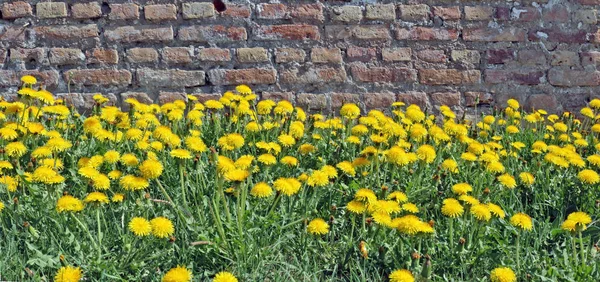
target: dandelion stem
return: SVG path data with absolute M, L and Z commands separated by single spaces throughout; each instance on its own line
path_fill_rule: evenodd
M 454 241 L 453 237 L 454 233 L 453 229 L 454 225 L 453 222 L 454 220 L 450 218 L 449 221 L 449 243 L 451 252 L 453 252 L 454 248 Z
M 585 254 L 585 250 L 582 236 L 582 232 L 581 230 L 578 232 L 580 244 L 581 263 L 582 266 L 586 265 L 585 264 L 586 258 Z
M 179 168 L 180 180 L 182 196 L 184 205 L 185 208 L 189 207 L 188 206 L 186 196 L 186 192 L 184 174 L 184 168 L 180 161 Z
M 520 253 L 519 255 L 520 249 L 520 233 L 517 233 L 516 244 L 516 253 L 517 269 L 517 273 L 520 273 Z
M 95 239 L 90 232 L 88 227 L 76 217 L 74 213 L 70 213 L 73 218 L 78 224 L 82 229 L 84 229 L 87 235 L 92 243 L 96 249 L 98 253 L 98 260 L 100 259 L 101 251 L 99 246 Z

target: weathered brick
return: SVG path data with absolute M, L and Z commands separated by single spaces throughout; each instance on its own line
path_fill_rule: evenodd
M 514 58 L 514 50 L 510 49 L 489 49 L 486 53 L 486 59 L 488 64 L 503 64 L 507 62 L 512 61 Z
M 460 20 L 461 18 L 461 14 L 460 7 L 456 6 L 447 7 L 439 6 L 433 6 L 432 9 L 434 17 L 438 17 L 444 20 Z
M 70 48 L 51 48 L 49 54 L 49 59 L 51 64 L 58 65 L 72 65 L 79 64 L 85 62 L 86 58 L 84 54 L 80 49 Z
M 549 110 L 551 111 L 554 110 L 558 108 L 558 102 L 555 96 L 550 94 L 536 94 L 529 96 L 529 97 L 526 102 L 526 109 L 532 111 L 540 109 Z
M 414 40 L 431 41 L 438 40 L 442 41 L 449 40 L 458 40 L 458 31 L 455 29 L 433 28 L 423 27 L 414 27 L 416 28 L 407 29 L 401 28 L 396 30 L 396 39 L 401 40 Z
M 126 52 L 127 56 L 127 60 L 132 63 L 154 63 L 158 62 L 158 57 L 159 57 L 158 53 L 155 49 L 151 48 L 131 48 L 133 49 L 128 49 Z
M 90 24 L 89 25 L 67 26 L 38 26 L 33 29 L 36 39 L 41 40 L 81 40 L 79 39 L 98 37 L 99 35 L 99 30 L 96 24 Z
M 164 47 L 161 52 L 163 62 L 170 64 L 188 64 L 193 62 L 194 49 L 189 47 Z
M 511 42 L 516 42 L 525 41 L 527 38 L 527 33 L 525 29 L 511 27 L 502 29 L 496 28 L 485 28 L 465 29 L 463 32 L 463 39 L 466 41 L 473 41 L 496 42 L 506 41 Z
M 171 4 L 157 4 L 155 5 L 148 5 L 144 6 L 144 12 L 146 20 L 158 22 L 156 21 L 162 21 L 177 20 L 177 9 L 175 5 Z
M 270 3 L 265 3 L 257 5 L 257 14 L 259 19 L 288 19 L 290 18 L 288 6 L 280 3 L 268 4 Z
M 293 92 L 262 92 L 261 97 L 264 100 L 282 101 L 283 100 L 287 101 L 294 102 L 294 98 L 295 96 Z
M 541 17 L 540 11 L 537 8 L 533 7 L 513 7 L 511 10 L 511 19 L 518 22 L 530 22 L 535 21 L 540 19 Z
M 87 86 L 92 86 L 96 85 L 101 86 L 126 86 L 131 84 L 132 78 L 132 74 L 128 70 L 108 69 L 86 69 L 82 70 L 69 70 L 64 73 L 64 80 L 74 84 L 79 84 Z
M 563 31 L 556 28 L 551 29 L 543 29 L 530 31 L 529 36 L 529 41 L 537 41 L 537 40 L 553 42 L 570 43 L 583 43 L 588 42 L 588 35 L 586 31 L 582 30 L 571 30 Z
M 377 49 L 372 47 L 366 48 L 368 47 L 364 47 L 350 46 L 346 51 L 348 59 L 348 61 L 352 62 L 356 61 L 363 62 L 377 61 Z
M 332 21 L 338 22 L 351 23 L 357 23 L 362 20 L 363 16 L 363 12 L 361 6 L 336 6 L 331 9 L 330 14 Z
M 464 93 L 465 101 L 465 106 L 470 107 L 485 105 L 489 105 L 493 104 L 494 100 L 492 95 L 490 93 L 484 92 L 466 92 Z
M 65 104 L 76 108 L 79 114 L 88 115 L 92 114 L 92 111 L 96 103 L 93 97 L 97 93 L 57 93 L 56 97 L 64 100 Z M 118 104 L 118 99 L 114 94 L 110 93 L 108 94 L 102 94 L 110 100 L 104 105 L 114 106 Z
M 272 4 L 267 3 L 263 4 L 258 4 L 257 9 L 258 19 L 292 19 L 296 21 L 316 21 L 320 22 L 324 21 L 323 9 L 321 4 L 311 4 L 287 5 L 276 3 Z
M 211 18 L 215 16 L 215 12 L 214 5 L 208 2 L 195 2 L 191 3 L 182 3 L 182 13 L 183 19 L 198 19 Z
M 422 60 L 426 62 L 433 63 L 443 63 L 447 62 L 448 58 L 443 50 L 421 50 L 417 52 L 417 57 Z
M 179 40 L 185 41 L 200 42 L 209 42 L 222 43 L 240 41 L 247 41 L 247 33 L 245 27 L 230 27 L 219 25 L 213 25 L 211 26 L 191 26 L 180 28 L 177 36 Z
M 5 87 L 18 86 L 20 82 L 20 81 L 15 72 L 11 70 L 0 70 L 0 87 Z
M 276 83 L 277 77 L 277 73 L 275 69 L 271 68 L 252 68 L 250 69 L 213 69 L 208 72 L 209 81 L 214 85 L 228 85 L 251 84 L 272 84 Z
M 463 63 L 478 65 L 480 61 L 480 55 L 479 51 L 475 50 L 452 50 L 451 53 L 451 57 L 453 61 Z
M 509 82 L 518 84 L 523 85 L 537 85 L 541 83 L 544 76 L 544 72 L 537 70 L 522 70 L 524 69 L 516 70 L 487 69 L 489 70 L 485 70 L 485 82 L 491 84 L 496 84 Z
M 58 87 L 60 78 L 60 73 L 56 70 L 25 70 L 17 72 L 17 76 L 20 77 L 27 75 L 31 75 L 37 78 L 39 85 L 45 85 L 46 89 L 51 91 Z
M 33 48 L 29 49 L 21 48 L 10 49 L 10 62 L 19 62 L 36 63 L 43 64 L 46 59 L 46 51 L 42 48 Z
M 364 82 L 413 82 L 417 80 L 417 71 L 413 69 L 401 67 L 368 67 L 363 64 L 356 64 L 351 66 L 351 70 L 352 76 L 355 81 Z
M 550 64 L 553 66 L 574 66 L 579 64 L 579 54 L 575 52 L 569 51 L 556 51 L 552 53 Z
M 229 4 L 224 12 L 221 13 L 222 16 L 235 19 L 241 19 L 250 18 L 251 16 L 251 12 L 250 8 L 246 5 L 236 4 Z
M 124 101 L 131 98 L 136 100 L 144 104 L 150 104 L 154 102 L 152 98 L 146 93 L 142 92 L 126 92 L 120 94 L 122 100 Z M 129 111 L 130 107 L 131 106 L 127 103 L 123 103 L 122 108 L 123 111 Z
M 292 6 L 290 13 L 290 17 L 296 22 L 300 21 L 311 22 L 324 22 L 323 7 L 321 3 L 317 3 L 315 4 L 301 4 Z
M 125 3 L 123 4 L 109 4 L 110 9 L 109 20 L 136 20 L 140 18 L 139 6 L 135 4 L 131 3 Z
M 71 6 L 71 10 L 73 18 L 78 19 L 89 19 L 98 18 L 102 16 L 102 12 L 100 4 L 96 2 L 89 2 L 87 3 L 78 3 L 74 4 Z
M 149 27 L 127 26 L 119 27 L 110 30 L 106 30 L 104 34 L 107 40 L 111 42 L 131 43 L 140 42 L 167 42 L 173 40 L 174 33 L 172 27 Z
M 367 93 L 363 94 L 363 99 L 365 106 L 368 110 L 375 109 L 386 109 L 390 107 L 392 103 L 396 102 L 396 94 L 389 92 L 382 92 L 380 93 Z
M 67 7 L 66 3 L 62 2 L 41 2 L 36 4 L 37 17 L 41 19 L 59 18 L 67 16 Z
M 465 15 L 465 19 L 469 21 L 476 21 L 491 20 L 493 17 L 495 13 L 494 8 L 489 6 L 465 6 L 464 9 Z
M 382 51 L 382 57 L 383 61 L 390 61 L 394 62 L 401 61 L 411 61 L 412 53 L 412 49 L 408 47 L 401 47 L 397 48 L 383 48 Z
M 231 54 L 229 50 L 230 49 L 212 48 L 201 48 L 199 51 L 198 57 L 201 61 L 214 62 L 226 62 L 231 61 Z
M 269 61 L 269 57 L 268 52 L 267 50 L 261 47 L 256 47 L 254 48 L 239 48 L 236 50 L 236 54 L 238 62 L 243 63 L 250 63 L 267 62 Z
M 334 25 L 332 26 L 326 26 L 325 31 L 327 39 L 332 40 L 364 40 L 373 42 L 390 41 L 391 38 L 389 30 L 386 26 L 376 25 L 346 26 Z
M 287 69 L 281 72 L 280 78 L 280 82 L 284 84 L 306 84 L 329 83 L 338 83 L 345 82 L 347 78 L 344 68 L 340 67 L 332 68 L 334 67 L 324 67 L 320 68 L 311 68 L 304 72 L 305 73 L 300 73 L 298 69 Z
M 3 67 L 8 54 L 7 50 L 3 49 L 0 49 L 0 68 Z
M 311 53 L 311 61 L 314 63 L 342 63 L 342 59 L 341 52 L 339 48 L 322 48 L 318 47 L 316 48 L 312 48 Z
M 569 12 L 566 6 L 558 4 L 557 5 L 553 5 L 543 10 L 543 20 L 549 22 L 559 22 L 563 23 L 569 21 Z
M 408 105 L 414 104 L 417 105 L 423 109 L 427 107 L 429 104 L 429 98 L 427 94 L 423 92 L 417 91 L 406 91 L 408 92 L 398 93 L 397 96 L 397 101 L 400 101 L 405 103 Z
M 419 4 L 415 5 L 399 5 L 400 12 L 401 14 L 400 18 L 405 21 L 425 21 L 429 19 L 430 15 L 430 9 L 428 5 L 424 4 Z
M 419 71 L 420 83 L 424 84 L 433 85 L 450 85 L 471 84 L 475 84 L 480 82 L 481 75 L 479 70 L 470 70 L 464 71 L 453 69 L 423 69 Z
M 594 25 L 598 23 L 598 15 L 597 10 L 593 9 L 588 9 L 590 10 L 577 10 L 573 16 L 573 21 L 580 22 L 587 24 Z
M 360 96 L 359 94 L 349 93 L 341 93 L 335 92 L 330 94 L 331 104 L 332 109 L 336 110 L 340 108 L 342 106 L 347 103 L 352 103 L 359 104 L 360 102 Z
M 460 106 L 462 97 L 460 92 L 454 91 L 450 91 L 452 92 L 435 92 L 430 94 L 431 100 L 432 101 L 434 105 L 439 106 L 445 105 L 450 107 L 455 106 Z
M 113 49 L 109 49 L 95 48 L 97 49 L 88 50 L 86 51 L 87 63 L 90 64 L 118 64 L 119 58 L 117 50 Z
M 277 48 L 275 52 L 275 62 L 278 63 L 302 62 L 305 60 L 306 55 L 305 51 L 301 49 L 291 48 Z
M 596 86 L 600 85 L 600 71 L 591 71 L 571 70 L 559 68 L 553 68 L 548 71 L 548 80 L 551 85 L 558 86 L 566 87 L 581 86 Z
M 297 105 L 301 107 L 310 111 L 319 111 L 324 112 L 328 111 L 327 101 L 327 97 L 323 94 L 317 94 L 301 93 L 297 95 L 296 100 Z
M 371 20 L 394 21 L 396 18 L 396 6 L 393 4 L 370 4 L 366 6 L 366 12 L 365 19 Z
M 283 25 L 276 25 L 260 26 L 254 29 L 255 38 L 259 40 L 320 40 L 320 35 L 319 28 L 313 25 L 299 24 L 285 24 Z
M 519 63 L 525 66 L 542 66 L 546 64 L 547 63 L 546 59 L 546 55 L 545 52 L 537 50 L 520 50 L 518 53 L 518 59 Z
M 575 2 L 583 5 L 600 5 L 600 0 L 575 0 Z
M 201 86 L 206 84 L 205 73 L 204 71 L 189 71 L 176 69 L 164 70 L 158 70 L 146 68 L 136 70 L 138 83 L 142 86 L 157 87 L 168 87 L 172 88 Z
M 580 54 L 581 60 L 582 65 L 585 67 L 590 67 L 591 69 L 595 69 L 600 66 L 600 52 L 596 51 L 590 51 L 586 52 L 583 52 Z
M 496 7 L 495 12 L 494 18 L 498 21 L 507 21 L 511 20 L 511 8 L 509 7 Z
M 185 101 L 187 101 L 187 97 L 186 93 L 176 92 L 170 92 L 160 91 L 158 97 L 158 103 L 161 105 L 174 102 L 178 100 Z
M 25 42 L 26 38 L 25 36 L 26 34 L 21 27 L 14 27 L 10 26 L 2 27 L 0 25 L 0 37 L 3 41 L 8 42 L 21 44 L 21 43 Z
M 3 3 L 1 13 L 3 19 L 7 19 L 7 20 L 20 18 L 24 17 L 28 17 L 33 15 L 32 8 L 30 4 L 24 1 L 18 1 L 10 3 Z

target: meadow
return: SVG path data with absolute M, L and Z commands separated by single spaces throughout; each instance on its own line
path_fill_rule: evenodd
M 509 100 L 505 108 L 468 121 L 443 105 L 436 116 L 414 105 L 395 102 L 386 113 L 374 110 L 365 113 L 355 104 L 347 103 L 330 115 L 308 113 L 286 101 L 260 100 L 248 86 L 240 85 L 217 100 L 198 101 L 196 96 L 162 105 L 148 105 L 127 98 L 128 112 L 109 105 L 109 100 L 100 94 L 94 96 L 94 112 L 85 116 L 40 87 L 34 77 L 24 76 L 16 102 L 0 101 L 0 281 L 224 281 L 496 281 L 600 281 L 600 175 L 600 100 L 595 99 L 577 113 L 550 114 L 543 109 L 524 111 L 516 100 Z

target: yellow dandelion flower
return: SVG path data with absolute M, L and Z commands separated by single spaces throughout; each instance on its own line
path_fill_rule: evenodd
M 238 282 L 238 280 L 232 273 L 226 272 L 218 272 L 212 282 Z
M 129 221 L 128 226 L 129 230 L 136 235 L 136 236 L 141 237 L 149 235 L 152 231 L 152 227 L 151 223 L 147 219 L 140 217 L 134 217 Z
M 27 148 L 23 143 L 19 142 L 10 142 L 12 143 L 8 143 L 5 147 L 4 150 L 9 157 L 12 157 L 19 158 L 24 155 L 27 151 Z
M 459 202 L 459 201 L 453 198 L 449 198 L 444 200 L 443 199 L 443 204 L 441 210 L 442 214 L 446 216 L 451 218 L 455 218 L 460 216 L 464 213 L 464 209 L 462 205 Z
M 262 154 L 257 158 L 258 162 L 259 162 L 265 165 L 273 165 L 277 163 L 277 161 L 276 157 L 270 154 Z
M 307 181 L 307 184 L 312 187 L 316 187 L 314 186 L 320 187 L 329 184 L 329 178 L 326 172 L 320 170 L 316 170 L 312 172 Z
M 390 282 L 413 282 L 415 281 L 414 277 L 410 271 L 405 269 L 399 269 L 401 270 L 396 270 L 392 272 L 389 276 L 389 278 Z
M 575 225 L 577 227 L 581 227 L 583 231 L 584 230 L 588 227 L 586 226 L 592 222 L 591 218 L 587 213 L 583 212 L 574 212 L 570 214 L 569 214 L 567 218 L 567 220 L 568 220 L 572 221 Z
M 79 267 L 65 266 L 59 269 L 54 278 L 54 282 L 77 282 L 81 280 L 82 278 L 82 272 L 80 268 Z
M 452 190 L 455 194 L 459 195 L 463 195 L 473 191 L 473 190 L 472 186 L 467 183 L 459 183 L 452 186 Z
M 125 195 L 121 193 L 116 193 L 116 195 L 115 193 L 111 199 L 112 202 L 115 203 L 123 202 Z
M 82 201 L 72 196 L 68 195 L 65 195 L 58 199 L 57 203 L 56 208 L 58 212 L 77 212 L 83 210 L 84 206 Z
M 360 214 L 364 213 L 367 209 L 364 203 L 359 201 L 354 200 L 347 203 L 349 204 L 346 205 L 346 209 L 351 212 L 356 214 Z
M 192 272 L 185 267 L 183 266 L 177 266 L 177 267 L 170 269 L 163 277 L 161 281 L 164 282 L 187 282 L 191 281 L 192 277 L 193 277 Z
M 190 159 L 192 158 L 192 154 L 187 150 L 183 149 L 175 149 L 170 152 L 170 156 L 177 159 Z
M 512 189 L 516 187 L 516 181 L 512 175 L 506 173 L 497 177 L 498 181 L 504 186 L 507 188 Z
M 105 193 L 98 192 L 92 192 L 88 194 L 84 200 L 85 203 L 94 203 L 105 204 L 109 202 L 109 200 Z
M 218 146 L 222 148 L 223 150 L 228 151 L 234 150 L 240 148 L 244 145 L 245 141 L 243 136 L 239 134 L 235 133 L 232 133 L 219 138 L 217 142 Z
M 328 233 L 329 231 L 329 224 L 322 219 L 321 218 L 318 218 L 311 220 L 307 226 L 307 230 L 310 234 L 317 235 L 323 235 Z
M 249 193 L 253 196 L 259 198 L 264 198 L 269 197 L 273 195 L 273 189 L 267 183 L 263 182 L 258 182 L 260 183 L 255 184 Z
M 250 176 L 250 174 L 247 170 L 241 169 L 233 169 L 228 171 L 224 174 L 224 178 L 228 181 L 233 182 L 239 182 L 243 181 Z
M 144 161 L 143 161 L 141 165 L 138 167 L 140 171 L 142 176 L 147 179 L 153 179 L 157 178 L 162 174 L 163 170 L 163 165 L 158 161 L 149 159 Z
M 491 203 L 487 203 L 486 205 L 492 214 L 493 215 L 500 218 L 504 218 L 505 217 L 505 213 L 501 207 L 495 204 Z
M 517 213 L 510 218 L 510 222 L 513 226 L 518 227 L 524 230 L 528 231 L 532 230 L 533 226 L 531 216 L 530 218 L 527 214 L 521 213 Z
M 423 145 L 418 148 L 416 153 L 419 159 L 422 160 L 427 163 L 431 163 L 435 160 L 436 156 L 436 152 L 434 147 L 430 145 Z
M 577 176 L 581 182 L 588 184 L 595 184 L 599 182 L 600 182 L 600 177 L 596 171 L 587 169 L 579 172 Z
M 297 166 L 298 164 L 298 159 L 294 157 L 290 156 L 285 156 L 279 161 L 283 164 L 284 164 L 288 166 Z
M 354 119 L 359 117 L 360 115 L 360 109 L 356 104 L 352 103 L 347 103 L 349 104 L 344 104 L 340 109 L 340 115 L 349 119 Z
M 301 186 L 301 182 L 294 178 L 279 178 L 273 182 L 273 186 L 274 186 L 276 190 L 282 193 L 287 196 L 291 196 L 295 194 L 300 190 Z
M 490 274 L 490 278 L 491 282 L 516 282 L 517 278 L 513 270 L 507 267 L 499 267 L 494 269 L 493 269 Z
M 471 207 L 470 212 L 473 216 L 479 220 L 484 221 L 489 221 L 491 218 L 491 212 L 487 205 L 481 204 L 476 204 Z
M 174 227 L 172 223 L 168 218 L 164 217 L 156 217 L 150 221 L 151 226 L 153 235 L 159 238 L 166 238 L 170 236 L 175 232 Z

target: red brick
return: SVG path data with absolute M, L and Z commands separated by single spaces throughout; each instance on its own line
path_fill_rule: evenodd
M 257 14 L 259 19 L 284 19 L 289 18 L 289 13 L 288 6 L 280 3 L 272 4 L 264 3 L 266 4 L 259 4 L 257 7 Z
M 455 29 L 431 28 L 423 27 L 417 27 L 415 28 L 411 28 L 410 30 L 402 28 L 396 30 L 396 39 L 401 40 L 420 40 L 424 41 L 443 40 L 458 40 L 458 31 Z
M 255 38 L 259 40 L 320 40 L 320 35 L 319 28 L 313 25 L 299 24 L 286 24 L 284 25 L 280 25 L 260 26 L 254 30 Z
M 552 6 L 544 9 L 543 12 L 543 20 L 549 22 L 568 22 L 569 20 L 569 12 L 565 5 L 554 5 Z
M 443 63 L 447 62 L 448 58 L 444 51 L 442 50 L 422 50 L 417 52 L 417 57 L 424 61 L 431 63 Z
M 54 70 L 39 71 L 37 70 L 27 70 L 18 72 L 18 78 L 27 75 L 32 75 L 38 79 L 38 84 L 43 85 L 49 90 L 52 90 L 58 87 L 59 83 L 60 75 L 58 71 Z
M 319 94 L 299 93 L 296 98 L 296 104 L 302 108 L 310 112 L 313 111 L 326 112 L 328 111 L 327 98 L 324 94 Z
M 459 106 L 461 103 L 461 93 L 459 92 L 454 91 L 450 92 L 438 92 L 432 93 L 430 94 L 432 103 L 437 106 L 441 106 L 443 105 L 451 107 L 454 106 Z
M 553 42 L 570 43 L 583 43 L 588 42 L 588 35 L 586 31 L 582 30 L 573 30 L 563 31 L 556 28 L 550 29 L 543 29 L 530 31 L 529 36 L 529 41 L 537 41 L 537 40 Z
M 168 92 L 160 91 L 159 94 L 158 99 L 158 103 L 161 105 L 174 102 L 178 100 L 185 101 L 187 101 L 187 97 L 186 93 L 176 92 Z
M 240 41 L 247 41 L 247 33 L 245 27 L 230 27 L 219 25 L 213 25 L 211 26 L 192 26 L 184 27 L 180 28 L 177 38 L 182 41 L 203 42 L 209 42 L 222 43 Z
M 440 18 L 444 20 L 460 20 L 461 18 L 461 14 L 460 7 L 456 6 L 446 7 L 438 6 L 434 6 L 433 9 L 433 15 Z
M 126 86 L 131 84 L 132 79 L 132 75 L 129 71 L 125 70 L 109 69 L 87 69 L 83 70 L 69 70 L 64 73 L 64 81 L 66 81 L 75 84 L 79 84 L 87 86 L 91 86 L 95 85 L 100 86 Z
M 132 63 L 154 63 L 158 62 L 158 57 L 159 57 L 158 53 L 155 49 L 151 48 L 131 48 L 133 49 L 128 49 L 126 52 L 127 56 L 127 60 Z
M 294 102 L 294 93 L 292 92 L 263 92 L 261 95 L 262 100 L 272 100 L 277 102 L 278 101 L 287 101 Z
M 46 59 L 46 50 L 43 48 L 33 48 L 29 49 L 21 48 L 10 49 L 10 62 L 19 62 L 32 63 L 43 64 Z
M 331 104 L 332 109 L 336 110 L 340 108 L 342 106 L 347 103 L 352 103 L 359 104 L 360 102 L 360 96 L 359 94 L 347 93 L 339 93 L 335 92 L 330 94 Z
M 319 22 L 324 22 L 323 7 L 321 3 L 317 3 L 315 4 L 306 4 L 294 5 L 290 12 L 291 17 L 294 21 Z
M 229 50 L 230 49 L 212 48 L 201 48 L 199 51 L 198 57 L 201 61 L 216 62 L 226 62 L 231 61 L 231 54 Z
M 485 105 L 490 105 L 494 102 L 494 98 L 493 97 L 490 93 L 478 92 L 466 92 L 464 93 L 465 99 L 465 106 L 470 107 Z
M 194 49 L 189 47 L 164 47 L 161 53 L 163 62 L 170 64 L 188 64 L 193 62 Z
M 144 12 L 146 20 L 158 22 L 156 21 L 162 21 L 177 20 L 177 9 L 175 5 L 171 4 L 158 4 L 156 5 L 148 5 L 144 6 Z
M 511 42 L 516 42 L 525 41 L 527 37 L 527 33 L 525 29 L 514 28 L 509 28 L 500 29 L 496 28 L 487 28 L 465 29 L 463 32 L 463 39 L 466 41 L 473 41 L 496 42 L 506 41 Z
M 346 72 L 343 67 L 323 67 L 321 68 L 311 68 L 303 73 L 299 73 L 298 69 L 287 69 L 281 72 L 280 77 L 281 83 L 286 84 L 306 84 L 329 83 L 337 83 L 346 82 L 347 78 Z
M 427 94 L 423 92 L 415 91 L 406 91 L 408 92 L 398 93 L 397 96 L 397 101 L 400 101 L 405 103 L 408 105 L 414 104 L 417 105 L 423 109 L 426 108 L 429 104 L 429 98 Z
M 417 79 L 417 71 L 413 69 L 401 67 L 368 67 L 362 64 L 356 64 L 351 66 L 351 70 L 352 76 L 355 81 L 364 82 L 415 82 Z
M 348 59 L 348 61 L 352 62 L 356 61 L 363 62 L 377 61 L 377 49 L 372 47 L 369 48 L 353 46 L 350 46 L 346 51 Z
M 110 9 L 109 20 L 136 20 L 140 18 L 139 7 L 138 5 L 131 3 L 126 3 L 124 4 L 109 4 Z
M 363 94 L 363 99 L 365 106 L 367 110 L 376 109 L 386 109 L 390 107 L 392 103 L 396 102 L 396 95 L 391 92 L 383 92 L 381 93 L 367 93 Z
M 102 13 L 100 4 L 96 2 L 89 2 L 87 3 L 77 3 L 72 5 L 71 10 L 71 11 L 73 18 L 78 19 L 89 19 L 98 18 L 102 16 Z
M 172 88 L 183 87 L 191 87 L 206 85 L 205 72 L 203 71 L 189 71 L 176 69 L 164 70 L 158 70 L 146 68 L 143 68 L 136 71 L 138 83 L 142 86 L 155 87 L 163 87 L 168 86 Z
M 84 54 L 80 49 L 70 48 L 51 48 L 49 54 L 49 59 L 51 64 L 56 65 L 74 65 L 79 64 L 85 62 L 86 58 Z
M 312 48 L 311 53 L 311 61 L 314 63 L 333 63 L 337 64 L 342 63 L 342 59 L 341 52 L 339 48 L 323 48 L 317 47 L 319 48 Z
M 19 18 L 33 16 L 32 9 L 30 4 L 24 1 L 18 1 L 10 3 L 3 3 L 1 13 L 3 19 L 7 19 L 7 20 Z
M 105 49 L 97 48 L 90 50 L 86 51 L 87 63 L 90 64 L 118 64 L 119 58 L 117 50 L 113 49 Z
M 526 104 L 526 108 L 531 111 L 542 109 L 550 111 L 555 111 L 558 107 L 558 102 L 555 96 L 554 95 L 546 94 L 535 94 L 528 97 Z
M 600 85 L 600 71 L 591 71 L 572 70 L 557 68 L 553 68 L 548 71 L 548 80 L 551 85 L 558 86 L 566 87 L 581 86 L 596 86 Z
M 6 87 L 17 86 L 21 83 L 15 72 L 11 70 L 0 70 L 0 87 Z
M 389 41 L 391 40 L 389 29 L 385 26 L 377 25 L 345 26 L 336 25 L 332 26 L 325 26 L 326 37 L 331 40 L 365 40 L 373 42 Z
M 34 27 L 33 30 L 38 40 L 72 40 L 74 39 L 79 40 L 85 38 L 91 38 L 99 36 L 99 30 L 96 24 L 90 24 L 89 25 L 67 26 L 42 26 Z
M 453 69 L 442 69 L 438 70 L 434 69 L 423 69 L 419 70 L 420 80 L 420 84 L 437 85 L 452 85 L 471 84 L 475 84 L 480 82 L 480 70 L 468 70 L 464 71 Z
M 507 70 L 493 69 L 485 70 L 485 82 L 489 84 L 494 84 L 507 83 L 523 85 L 537 85 L 541 83 L 544 76 L 544 72 L 535 70 L 530 71 L 528 70 Z
M 515 21 L 520 22 L 530 22 L 539 20 L 541 17 L 541 15 L 538 9 L 534 7 L 514 7 L 511 11 L 511 15 L 513 19 L 516 18 Z
M 275 52 L 275 62 L 278 63 L 300 62 L 304 62 L 306 55 L 305 51 L 301 49 L 291 48 L 277 48 Z
M 487 63 L 490 64 L 503 64 L 507 62 L 512 61 L 514 58 L 514 50 L 510 49 L 491 49 L 487 51 L 486 55 Z
M 277 73 L 275 69 L 269 68 L 264 69 L 262 68 L 252 68 L 250 69 L 216 69 L 210 70 L 208 74 L 209 80 L 212 85 L 228 85 L 251 84 L 275 84 L 277 79 Z
M 238 18 L 243 19 L 252 17 L 251 16 L 251 11 L 249 7 L 245 5 L 235 4 L 229 4 L 224 12 L 222 12 L 222 16 L 232 18 Z
M 511 20 L 511 8 L 509 7 L 496 7 L 494 18 L 499 21 L 507 21 Z
M 174 35 L 172 27 L 150 27 L 128 26 L 124 26 L 122 27 L 118 27 L 114 29 L 105 31 L 104 34 L 107 40 L 111 42 L 131 43 L 138 42 L 165 42 L 172 41 Z

